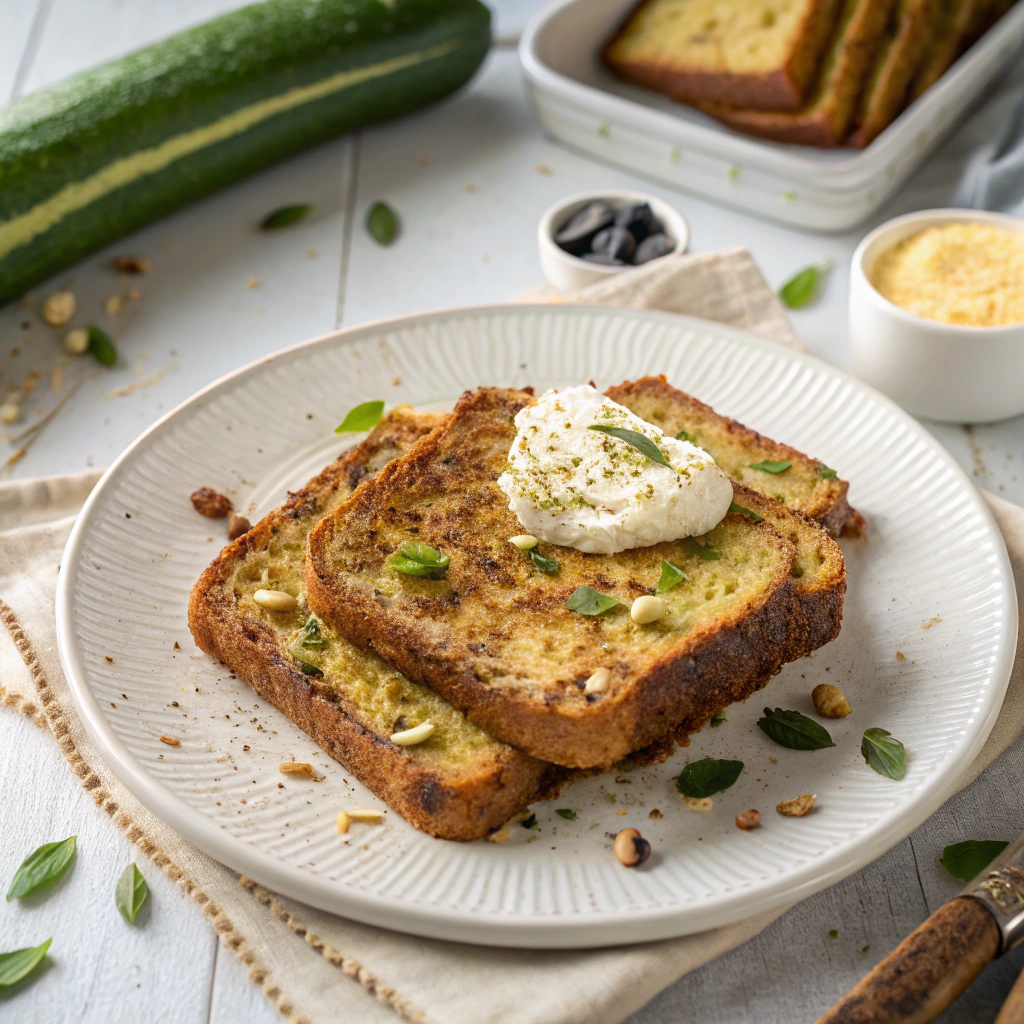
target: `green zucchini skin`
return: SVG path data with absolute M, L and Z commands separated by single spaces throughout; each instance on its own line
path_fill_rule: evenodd
M 324 140 L 374 122 L 407 114 L 464 86 L 481 64 L 490 46 L 490 13 L 478 0 L 265 0 L 181 33 L 142 50 L 29 95 L 0 111 L 0 304 L 127 233 L 247 175 Z M 104 181 L 114 167 L 132 175 L 133 161 L 173 149 L 182 140 L 191 140 L 186 152 L 69 209 L 59 206 L 75 183 Z M 238 122 L 243 128 L 203 144 L 207 131 L 223 132 Z M 345 72 L 364 77 L 334 87 Z M 291 105 L 284 109 L 272 107 L 282 96 Z M 271 111 L 249 124 L 250 112 Z M 319 88 L 329 93 L 304 97 Z

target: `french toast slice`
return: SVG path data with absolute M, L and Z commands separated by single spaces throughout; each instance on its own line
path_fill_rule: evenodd
M 642 0 L 603 50 L 604 61 L 624 80 L 661 91 L 687 103 L 698 99 L 763 110 L 796 110 L 802 104 L 815 76 L 839 13 L 840 0 Z
M 835 37 L 823 61 L 815 84 L 806 102 L 797 111 L 767 111 L 712 102 L 694 101 L 696 107 L 732 128 L 775 141 L 819 147 L 836 147 L 846 141 L 859 97 L 886 28 L 894 0 L 846 0 Z
M 685 720 L 702 720 L 707 694 L 753 692 L 786 662 L 807 652 L 807 629 L 800 625 L 794 545 L 764 516 L 732 511 L 704 537 L 601 556 L 544 544 L 541 551 L 561 564 L 554 574 L 543 573 L 508 541 L 523 530 L 497 483 L 515 435 L 514 416 L 532 397 L 522 390 L 483 388 L 462 396 L 449 420 L 371 478 L 309 533 L 305 587 L 312 610 L 346 637 L 442 695 L 487 732 L 539 758 L 572 768 L 607 766 L 673 731 Z M 450 558 L 442 579 L 405 576 L 388 566 L 389 557 L 411 541 L 425 542 Z M 687 578 L 663 595 L 668 613 L 655 625 L 637 626 L 628 613 L 633 598 L 654 592 L 665 558 L 683 570 Z M 622 602 L 606 614 L 592 617 L 567 609 L 567 599 L 580 586 L 589 586 Z M 586 691 L 587 682 L 599 668 L 611 673 L 605 689 Z M 780 520 L 791 514 L 780 504 L 775 514 Z
M 189 624 L 197 644 L 270 701 L 390 806 L 419 829 L 439 838 L 471 841 L 500 826 L 537 797 L 549 781 L 552 767 L 491 738 L 431 690 L 409 681 L 376 656 L 352 645 L 328 624 L 321 624 L 314 646 L 298 646 L 294 639 L 310 618 L 306 607 L 287 613 L 270 612 L 253 602 L 254 591 L 266 587 L 302 597 L 305 544 L 310 527 L 341 504 L 360 482 L 403 453 L 441 421 L 442 417 L 415 413 L 407 406 L 394 409 L 365 441 L 341 455 L 317 477 L 257 523 L 249 532 L 223 549 L 194 586 L 189 602 Z M 404 748 L 390 741 L 391 734 L 430 719 L 436 730 L 426 742 Z
M 708 405 L 673 387 L 662 375 L 646 377 L 609 388 L 605 395 L 672 436 L 683 430 L 694 443 L 708 451 L 719 467 L 737 482 L 777 500 L 815 520 L 833 536 L 859 536 L 864 530 L 864 518 L 850 506 L 848 499 L 849 484 L 823 463 L 789 446 L 770 439 L 736 421 L 718 414 Z M 771 473 L 753 468 L 752 464 L 785 461 L 792 465 L 782 473 Z

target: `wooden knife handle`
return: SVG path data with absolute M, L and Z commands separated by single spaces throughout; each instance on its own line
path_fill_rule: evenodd
M 1024 1024 L 1024 971 L 1022 971 L 1004 1003 L 994 1024 Z
M 818 1020 L 818 1024 L 928 1024 L 961 994 L 982 970 L 999 952 L 1001 940 L 1000 930 L 991 914 L 978 901 L 958 896 L 942 906 L 905 939 L 843 998 Z

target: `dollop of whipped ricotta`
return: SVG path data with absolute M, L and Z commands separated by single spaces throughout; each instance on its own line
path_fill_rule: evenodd
M 517 433 L 509 453 L 506 469 L 496 482 L 509 499 L 509 506 L 528 533 L 543 541 L 592 553 L 606 554 L 707 533 L 725 517 L 733 498 L 732 484 L 708 453 L 689 442 L 668 436 L 588 384 L 542 395 L 515 415 Z M 590 429 L 594 424 L 642 433 L 658 447 L 668 466 L 653 461 L 630 443 L 608 433 Z

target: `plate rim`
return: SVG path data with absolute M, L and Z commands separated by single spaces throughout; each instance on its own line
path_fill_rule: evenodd
M 790 348 L 731 325 L 673 313 L 597 306 L 500 303 L 450 307 L 374 320 L 339 329 L 280 349 L 232 371 L 204 386 L 151 424 L 113 462 L 94 487 L 78 515 L 62 556 L 56 594 L 57 643 L 60 660 L 85 730 L 109 768 L 144 807 L 211 858 L 277 892 L 324 911 L 412 935 L 467 943 L 518 948 L 588 948 L 639 943 L 688 935 L 729 924 L 795 903 L 856 872 L 900 841 L 943 804 L 987 740 L 1001 708 L 1013 666 L 1018 625 L 1016 592 L 1006 547 L 991 509 L 964 469 L 929 431 L 882 393 L 811 354 Z M 883 403 L 954 472 L 996 544 L 998 584 L 1005 597 L 999 652 L 989 674 L 995 682 L 984 718 L 974 725 L 971 739 L 922 783 L 912 805 L 886 825 L 875 823 L 861 835 L 854 851 L 846 843 L 812 861 L 797 877 L 762 884 L 753 895 L 747 890 L 716 896 L 711 907 L 675 906 L 663 912 L 623 910 L 577 920 L 558 914 L 521 919 L 472 914 L 465 910 L 404 903 L 312 875 L 227 833 L 152 777 L 114 731 L 89 686 L 87 672 L 76 647 L 71 612 L 74 585 L 92 513 L 138 450 L 187 410 L 248 375 L 305 349 L 332 343 L 351 344 L 382 330 L 394 331 L 453 318 L 511 315 L 584 315 L 643 320 L 725 336 L 751 348 L 781 355 L 850 383 Z

